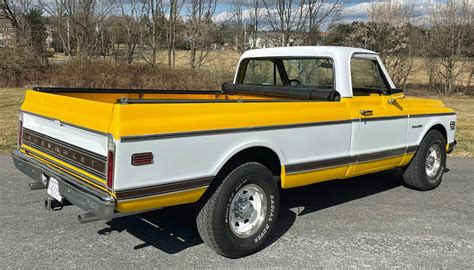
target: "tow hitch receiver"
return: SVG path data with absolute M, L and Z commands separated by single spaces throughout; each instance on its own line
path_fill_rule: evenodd
M 45 209 L 48 210 L 57 211 L 62 210 L 63 207 L 71 204 L 70 202 L 64 199 L 62 200 L 64 201 L 60 202 L 53 198 L 49 197 L 44 201 Z

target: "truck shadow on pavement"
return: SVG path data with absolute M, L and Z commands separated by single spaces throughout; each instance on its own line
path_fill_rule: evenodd
M 299 216 L 313 213 L 323 209 L 382 192 L 398 187 L 402 185 L 401 171 L 396 169 L 388 171 L 350 179 L 326 182 L 304 187 L 281 191 L 281 206 L 278 223 L 273 233 L 266 242 L 268 247 L 275 242 L 289 230 Z M 196 215 L 194 204 L 167 208 L 142 214 L 114 219 L 105 223 L 110 227 L 99 230 L 98 234 L 106 235 L 115 232 L 126 232 L 144 242 L 135 246 L 135 250 L 151 246 L 169 254 L 174 254 L 186 249 L 203 243 L 197 231 L 195 220 Z

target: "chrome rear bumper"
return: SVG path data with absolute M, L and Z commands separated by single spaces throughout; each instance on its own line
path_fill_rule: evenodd
M 113 217 L 115 210 L 115 198 L 105 192 L 85 183 L 46 164 L 44 164 L 35 159 L 28 156 L 17 150 L 16 150 L 11 153 L 16 168 L 31 178 L 35 181 L 44 185 L 43 180 L 44 176 L 53 177 L 58 180 L 60 194 L 71 203 L 86 211 L 94 214 L 98 217 L 105 219 Z

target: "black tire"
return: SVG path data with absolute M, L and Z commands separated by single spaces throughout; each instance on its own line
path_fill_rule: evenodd
M 404 181 L 408 187 L 415 189 L 424 191 L 431 190 L 440 185 L 446 165 L 446 143 L 444 138 L 440 132 L 436 130 L 430 130 L 425 136 L 417 152 L 403 174 Z M 431 147 L 439 150 L 440 158 L 440 165 L 437 170 L 433 170 L 433 175 L 428 175 L 426 166 L 428 154 Z
M 259 163 L 253 162 L 249 162 L 237 166 L 231 171 L 227 175 L 223 175 L 223 180 L 217 185 L 209 196 L 203 201 L 198 209 L 197 222 L 197 227 L 200 235 L 204 242 L 217 253 L 230 258 L 236 258 L 245 256 L 253 253 L 259 250 L 263 247 L 265 241 L 275 226 L 278 217 L 279 207 L 279 188 L 272 174 L 266 167 Z M 260 211 L 264 217 L 261 223 L 250 231 L 257 230 L 250 235 L 239 237 L 231 227 L 230 220 L 237 216 L 234 209 L 236 202 L 232 203 L 232 199 L 239 194 L 244 194 L 246 187 L 260 188 L 263 192 L 261 198 L 266 198 L 267 211 Z M 251 202 L 252 210 L 255 202 Z

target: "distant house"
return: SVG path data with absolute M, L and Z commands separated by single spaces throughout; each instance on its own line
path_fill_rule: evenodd
M 264 33 L 260 31 L 257 35 L 256 39 L 254 41 L 254 37 L 250 36 L 248 38 L 248 48 L 251 49 L 266 48 L 281 47 L 280 43 L 276 38 L 281 34 L 274 32 L 268 32 Z M 298 46 L 302 45 L 301 41 L 301 37 L 300 39 L 290 38 L 288 46 Z
M 4 13 L 3 10 L 0 10 L 0 47 L 9 47 L 13 46 L 14 36 L 15 35 L 13 27 L 11 23 Z
M 5 14 L 4 11 L 0 9 L 0 47 L 11 47 L 15 46 L 15 31 L 10 21 Z M 45 46 L 46 48 L 50 48 L 53 41 L 53 34 L 54 30 L 52 26 L 50 25 L 46 25 L 46 35 Z

